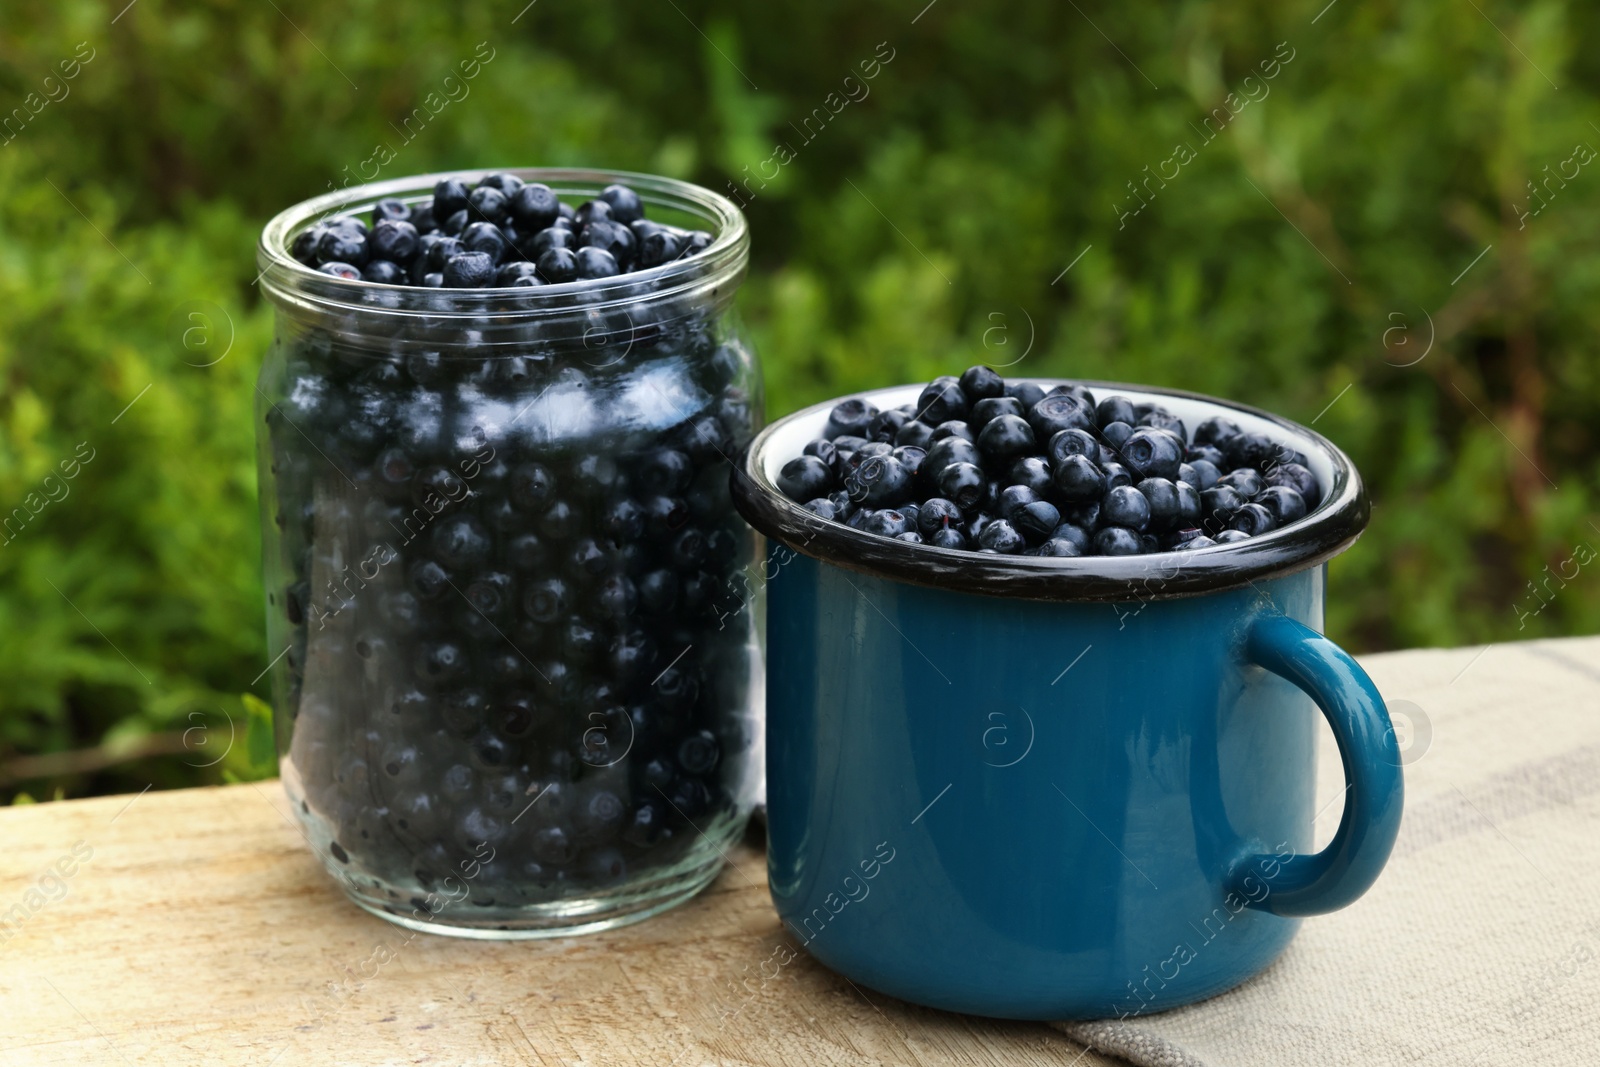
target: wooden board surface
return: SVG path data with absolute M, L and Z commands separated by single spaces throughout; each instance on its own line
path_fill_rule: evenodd
M 731 865 L 705 893 L 677 910 L 624 929 L 574 939 L 490 943 L 411 933 L 357 910 L 321 871 L 294 824 L 277 782 L 94 799 L 0 810 L 0 912 L 21 919 L 9 938 L 0 926 L 0 1064 L 225 1065 L 607 1065 L 954 1065 L 1113 1065 L 1043 1025 L 1006 1023 L 920 1009 L 856 987 L 798 954 L 774 973 L 774 952 L 796 944 L 781 928 L 767 894 L 763 856 L 748 845 L 734 851 Z

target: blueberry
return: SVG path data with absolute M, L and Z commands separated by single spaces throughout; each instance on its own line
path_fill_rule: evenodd
M 1183 459 L 1183 441 L 1165 430 L 1145 427 L 1134 431 L 1119 447 L 1124 463 L 1135 473 L 1142 477 L 1157 477 L 1176 481 L 1179 466 Z
M 518 260 L 502 264 L 497 270 L 493 284 L 498 287 L 532 287 L 544 284 L 533 264 L 526 261 Z
M 1050 441 L 1055 434 L 1069 430 L 1092 431 L 1095 427 L 1093 410 L 1083 401 L 1072 394 L 1058 393 L 1045 396 L 1026 413 L 1039 441 Z
M 530 586 L 524 594 L 523 607 L 528 616 L 537 622 L 550 623 L 566 615 L 571 605 L 571 595 L 565 582 L 558 578 L 550 578 Z
M 507 219 L 509 211 L 509 202 L 505 193 L 493 186 L 480 185 L 469 193 L 467 207 L 469 214 L 474 218 L 498 225 Z
M 1206 529 L 1212 532 L 1226 527 L 1236 513 L 1246 504 L 1246 499 L 1231 486 L 1217 486 L 1200 493 L 1201 509 Z
M 1027 546 L 1024 536 L 1008 522 L 1003 519 L 995 519 L 982 527 L 979 533 L 978 540 L 980 547 L 1001 554 L 1018 554 Z
M 825 497 L 819 497 L 807 502 L 803 506 L 806 510 L 824 519 L 832 521 L 845 521 L 831 501 Z
M 600 789 L 593 792 L 577 806 L 572 823 L 577 841 L 590 846 L 611 840 L 620 832 L 628 813 L 626 806 L 616 794 L 608 790 Z
M 681 741 L 677 750 L 678 765 L 687 773 L 697 775 L 708 774 L 716 765 L 720 756 L 720 749 L 713 735 L 708 730 L 700 730 Z
M 609 220 L 599 220 L 591 223 L 580 230 L 579 247 L 593 247 L 611 254 L 618 263 L 630 263 L 635 249 L 635 242 L 632 233 L 625 225 Z
M 391 261 L 382 259 L 370 260 L 359 276 L 364 280 L 381 284 L 401 285 L 406 283 L 407 275 L 398 265 Z
M 1204 491 L 1213 487 L 1221 476 L 1218 467 L 1211 462 L 1203 458 L 1198 458 L 1186 465 L 1192 469 L 1195 481 L 1188 478 L 1181 479 L 1189 482 L 1198 490 Z
M 1180 481 L 1175 484 L 1178 503 L 1178 514 L 1175 522 L 1177 526 L 1186 528 L 1197 526 L 1202 515 L 1202 505 L 1199 491 L 1192 485 L 1184 481 Z
M 625 225 L 641 219 L 643 215 L 643 206 L 637 193 L 626 185 L 614 184 L 606 187 L 599 193 L 599 199 L 609 205 L 612 219 Z
M 934 442 L 927 452 L 924 462 L 924 470 L 936 474 L 953 463 L 963 463 L 977 466 L 981 465 L 982 457 L 978 447 L 970 441 L 961 437 L 951 436 Z
M 1002 396 L 977 401 L 972 404 L 967 422 L 974 432 L 981 434 L 982 430 L 994 419 L 1002 415 L 1025 416 L 1025 410 L 1019 401 L 1011 397 Z
M 536 830 L 528 836 L 528 848 L 530 853 L 539 863 L 559 867 L 570 863 L 576 858 L 578 850 L 576 844 L 569 836 L 566 830 L 559 826 L 549 826 Z
M 1105 522 L 1134 531 L 1144 531 L 1151 521 L 1151 509 L 1146 497 L 1136 488 L 1130 485 L 1115 487 L 1108 491 L 1102 502 L 1102 516 Z
M 1028 423 L 1020 416 L 1005 414 L 997 417 L 988 423 L 979 434 L 978 446 L 987 458 L 997 461 L 1001 461 L 1033 451 L 1035 447 L 1035 435 Z
M 1069 542 L 1079 549 L 1079 554 L 1087 554 L 1090 548 L 1091 540 L 1089 532 L 1084 528 L 1069 522 L 1063 522 L 1051 532 L 1050 539 Z
M 1138 427 L 1147 427 L 1165 430 L 1173 434 L 1181 441 L 1187 440 L 1187 432 L 1184 423 L 1178 418 L 1163 410 L 1153 410 L 1141 416 L 1137 423 Z
M 1049 390 L 1047 395 L 1066 394 L 1074 396 L 1084 403 L 1091 412 L 1096 408 L 1097 402 L 1093 393 L 1085 386 L 1075 383 L 1065 383 L 1054 386 Z
M 1277 524 L 1272 512 L 1259 503 L 1248 503 L 1235 512 L 1229 522 L 1229 529 L 1243 532 L 1252 537 L 1276 529 Z
M 636 229 L 635 234 L 638 243 L 637 266 L 641 268 L 650 268 L 675 260 L 680 254 L 683 247 L 677 235 L 664 230 L 658 230 L 641 236 Z
M 1288 462 L 1277 465 L 1267 472 L 1265 479 L 1268 486 L 1280 486 L 1295 490 L 1303 499 L 1308 510 L 1315 506 L 1320 494 L 1316 480 L 1307 467 L 1296 462 Z
M 1250 535 L 1240 530 L 1232 529 L 1226 529 L 1216 534 L 1214 544 L 1230 544 L 1246 540 L 1248 539 Z
M 943 422 L 935 425 L 930 437 L 930 442 L 935 443 L 947 437 L 956 437 L 975 444 L 977 436 L 965 420 L 957 419 Z
M 1230 420 L 1219 416 L 1210 418 L 1200 423 L 1196 428 L 1193 439 L 1194 446 L 1215 446 L 1220 448 L 1226 442 L 1242 432 L 1239 426 Z
M 432 206 L 434 217 L 443 220 L 458 211 L 464 210 L 468 207 L 469 191 L 464 183 L 455 179 L 447 179 L 438 183 L 434 188 Z
M 647 534 L 653 538 L 664 538 L 682 528 L 690 520 L 688 505 L 680 498 L 661 496 L 651 496 L 640 501 L 640 506 L 645 516 Z
M 498 264 L 507 259 L 512 250 L 510 244 L 497 226 L 487 222 L 473 222 L 465 228 L 460 239 L 464 249 L 469 252 L 479 252 L 489 255 L 494 263 Z
M 912 475 L 893 455 L 885 456 L 874 455 L 865 460 L 853 473 L 847 484 L 851 497 L 870 507 L 892 507 L 910 501 L 912 492 Z
M 1085 455 L 1071 454 L 1056 464 L 1053 477 L 1055 487 L 1063 499 L 1072 503 L 1081 503 L 1100 499 L 1107 489 L 1105 474 Z
M 539 255 L 536 265 L 539 275 L 549 284 L 561 284 L 575 280 L 578 275 L 578 262 L 574 253 L 566 248 L 552 248 Z
M 978 365 L 969 368 L 959 378 L 959 384 L 969 401 L 973 403 L 986 399 L 1002 397 L 1005 393 L 1005 381 L 997 372 L 986 366 Z
M 941 548 L 964 550 L 970 547 L 967 538 L 960 528 L 953 525 L 937 531 L 930 537 L 925 538 L 925 542 Z
M 1081 429 L 1068 429 L 1057 432 L 1048 439 L 1047 452 L 1050 462 L 1058 467 L 1070 456 L 1082 456 L 1098 463 L 1102 449 L 1091 433 Z
M 1130 530 L 1121 526 L 1107 526 L 1096 533 L 1092 543 L 1096 554 L 1115 556 L 1140 554 L 1144 552 L 1144 546 L 1138 535 Z
M 1215 484 L 1229 486 L 1237 490 L 1239 494 L 1247 499 L 1252 499 L 1258 495 L 1264 487 L 1263 479 L 1257 471 L 1248 467 L 1242 467 L 1221 476 Z
M 916 404 L 916 418 L 935 426 L 946 421 L 964 418 L 968 411 L 968 402 L 957 378 L 945 376 L 936 379 L 923 390 Z
M 899 463 L 913 479 L 918 475 L 927 458 L 927 452 L 925 448 L 915 446 L 899 445 L 892 450 L 891 457 Z
M 509 198 L 514 196 L 524 185 L 523 179 L 508 173 L 494 173 L 482 177 L 478 183 L 478 187 L 491 187 L 497 189 Z
M 367 244 L 371 256 L 397 263 L 408 262 L 418 251 L 419 235 L 417 229 L 409 221 L 385 219 L 375 225 Z
M 432 538 L 432 544 L 440 562 L 447 567 L 471 566 L 486 558 L 492 546 L 489 534 L 480 521 L 471 515 L 458 514 L 442 518 L 436 522 Z
M 1066 522 L 1088 531 L 1093 531 L 1101 526 L 1101 502 L 1103 498 L 1070 505 L 1063 510 L 1063 517 Z
M 1039 499 L 1038 495 L 1025 486 L 1010 485 L 1000 490 L 994 504 L 994 509 L 1001 517 L 1010 521 L 1017 510 Z
M 1130 424 L 1118 421 L 1110 423 L 1101 428 L 1101 435 L 1113 450 L 1119 450 L 1133 433 L 1135 429 Z
M 668 556 L 671 562 L 681 571 L 692 571 L 698 569 L 705 558 L 707 550 L 707 540 L 704 532 L 695 527 L 688 527 L 677 534 L 670 542 Z
M 610 556 L 593 537 L 580 537 L 573 543 L 568 551 L 568 572 L 574 575 L 581 581 L 586 578 L 594 578 L 604 573 L 610 564 Z
M 453 288 L 479 288 L 488 286 L 494 280 L 495 266 L 494 258 L 484 252 L 463 252 L 451 257 L 445 264 L 442 271 L 443 285 Z
M 680 585 L 677 575 L 669 569 L 656 569 L 648 572 L 641 576 L 634 585 L 635 602 L 648 615 L 662 615 L 671 611 L 677 601 Z
M 586 663 L 594 660 L 603 649 L 605 643 L 601 634 L 585 620 L 580 618 L 570 618 L 559 630 L 558 635 L 561 651 L 570 662 Z
M 318 268 L 318 272 L 346 280 L 359 280 L 363 277 L 361 270 L 350 263 L 335 261 L 330 261 Z
M 368 240 L 365 235 L 340 229 L 329 229 L 323 233 L 318 243 L 316 251 L 319 261 L 323 264 L 334 262 L 345 263 L 357 268 L 364 266 L 370 255 Z
M 1279 446 L 1264 434 L 1254 433 L 1240 433 L 1219 444 L 1228 462 L 1234 467 L 1253 467 L 1262 468 L 1278 457 Z
M 418 596 L 425 600 L 435 600 L 450 588 L 450 580 L 448 572 L 434 560 L 419 559 L 412 564 L 408 571 L 408 579 L 412 588 Z
M 935 479 L 940 495 L 952 501 L 964 511 L 972 508 L 982 498 L 987 483 L 980 468 L 969 462 L 956 462 L 943 467 Z
M 1014 511 L 1009 520 L 1016 529 L 1030 542 L 1037 543 L 1045 541 L 1060 524 L 1060 515 L 1055 506 L 1046 501 L 1037 500 Z
M 860 528 L 865 532 L 894 539 L 907 531 L 906 518 L 899 512 L 892 509 L 885 509 L 874 511 L 865 511 Z
M 414 665 L 419 680 L 436 685 L 445 685 L 463 678 L 469 667 L 468 656 L 459 645 L 447 641 L 427 644 L 421 648 L 421 654 Z
M 925 423 L 915 419 L 908 418 L 901 426 L 895 437 L 895 444 L 905 446 L 916 447 L 925 450 L 931 445 L 934 428 Z
M 292 240 L 290 248 L 291 254 L 296 260 L 307 266 L 314 267 L 318 266 L 317 247 L 326 228 L 319 223 L 301 232 Z
M 559 201 L 555 193 L 546 185 L 539 183 L 527 183 L 511 195 L 509 207 L 511 216 L 523 232 L 529 233 L 538 231 L 550 226 L 559 216 Z
M 1006 384 L 1005 396 L 1017 399 L 1022 405 L 1025 410 L 1030 409 L 1046 396 L 1044 389 L 1036 383 L 1028 381 L 1011 381 Z
M 789 499 L 799 502 L 825 495 L 834 488 L 834 473 L 827 463 L 815 456 L 803 455 L 787 462 L 781 469 L 776 480 L 778 487 Z
M 1049 463 L 1039 456 L 1025 456 L 1014 460 L 1007 473 L 1007 480 L 1014 485 L 1025 485 L 1040 496 L 1050 495 L 1053 491 L 1054 485 L 1053 474 Z
M 536 261 L 545 253 L 553 249 L 575 249 L 577 245 L 577 237 L 573 231 L 552 227 L 537 232 L 527 244 L 529 255 Z
M 809 442 L 802 450 L 802 455 L 817 457 L 832 468 L 838 450 L 834 443 L 826 438 L 818 438 Z
M 865 436 L 873 418 L 878 414 L 878 409 L 868 401 L 854 398 L 842 402 L 835 406 L 830 413 L 824 432 L 825 437 L 836 439 L 842 436 Z
M 1131 427 L 1137 420 L 1132 401 L 1126 397 L 1118 395 L 1110 395 L 1101 399 L 1096 407 L 1095 416 L 1097 425 L 1103 430 L 1112 423 L 1122 423 Z
M 703 252 L 715 242 L 712 235 L 704 231 L 691 231 L 684 240 L 678 258 L 685 258 Z
M 1274 485 L 1263 490 L 1254 498 L 1254 503 L 1260 505 L 1271 514 L 1277 526 L 1284 526 L 1303 518 L 1307 510 L 1304 498 L 1295 489 L 1281 485 Z
M 1105 462 L 1101 468 L 1105 476 L 1107 490 L 1113 489 L 1122 486 L 1132 485 L 1135 480 L 1131 472 L 1120 463 L 1112 462 Z
M 616 259 L 611 253 L 596 247 L 586 246 L 578 249 L 575 254 L 578 279 L 590 280 L 615 276 L 621 272 Z
M 1042 557 L 1075 557 L 1083 555 L 1083 549 L 1075 542 L 1063 539 L 1052 538 L 1044 541 L 1039 547 L 1038 555 Z
M 594 222 L 611 219 L 611 207 L 609 203 L 603 200 L 588 200 L 578 207 L 574 220 L 580 230 Z
M 901 426 L 910 419 L 910 413 L 897 409 L 887 409 L 879 412 L 869 423 L 867 435 L 870 441 L 892 443 L 895 439 Z
M 917 515 L 917 529 L 926 538 L 930 538 L 939 531 L 959 524 L 962 520 L 961 509 L 951 500 L 938 497 L 927 499 L 919 508 Z
M 1182 508 L 1176 483 L 1165 478 L 1151 476 L 1136 483 L 1135 488 L 1145 499 L 1148 505 L 1150 529 L 1158 531 L 1169 529 L 1178 522 Z
M 468 602 L 486 618 L 495 619 L 501 617 L 510 609 L 513 598 L 511 577 L 501 572 L 487 572 L 476 577 L 463 591 Z

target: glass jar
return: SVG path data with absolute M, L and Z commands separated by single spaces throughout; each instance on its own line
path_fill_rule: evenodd
M 529 168 L 510 172 L 577 203 L 617 181 L 635 189 L 652 220 L 709 232 L 714 241 L 698 255 L 613 278 L 525 288 L 449 289 L 384 285 L 323 275 L 292 258 L 293 240 L 323 218 L 367 214 L 382 197 L 422 203 L 442 177 L 474 182 L 480 174 L 431 175 L 372 184 L 306 201 L 271 220 L 258 249 L 262 285 L 276 309 L 276 333 L 258 383 L 259 464 L 272 683 L 282 781 L 313 846 L 358 905 L 406 927 L 485 938 L 565 935 L 637 920 L 688 898 L 713 879 L 760 793 L 762 679 L 750 579 L 760 546 L 729 500 L 730 463 L 760 426 L 760 374 L 731 304 L 748 262 L 746 222 L 728 199 L 682 182 L 623 173 Z

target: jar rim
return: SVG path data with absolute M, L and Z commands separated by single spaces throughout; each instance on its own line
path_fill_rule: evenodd
M 860 398 L 886 408 L 917 399 L 921 383 L 855 393 L 815 405 L 770 423 L 735 462 L 730 489 L 739 512 L 756 530 L 793 551 L 861 573 L 939 589 L 1029 600 L 1123 602 L 1189 597 L 1238 588 L 1319 565 L 1350 546 L 1366 527 L 1371 511 L 1363 481 L 1350 459 L 1332 442 L 1309 428 L 1259 408 L 1178 389 L 1093 380 L 1029 378 L 1043 388 L 1074 384 L 1140 401 L 1178 402 L 1192 411 L 1231 418 L 1249 432 L 1262 432 L 1307 454 L 1323 495 L 1316 508 L 1294 523 L 1239 542 L 1126 556 L 1049 557 L 1000 555 L 899 541 L 824 519 L 787 498 L 775 484 L 775 465 L 800 455 L 805 440 L 818 436 L 829 411 L 843 399 Z
M 575 310 L 600 311 L 673 298 L 683 292 L 739 276 L 748 259 L 749 229 L 743 214 L 730 198 L 702 186 L 666 177 L 619 170 L 547 167 L 457 170 L 396 178 L 341 189 L 299 202 L 276 215 L 264 226 L 257 247 L 258 280 L 269 297 L 280 305 L 303 305 L 323 313 L 351 312 L 449 318 L 492 314 L 501 322 L 571 315 Z M 693 256 L 607 278 L 528 287 L 432 288 L 339 278 L 306 266 L 289 254 L 293 240 L 310 225 L 328 218 L 366 213 L 380 200 L 392 197 L 417 203 L 431 196 L 436 183 L 453 178 L 471 184 L 490 174 L 507 174 L 551 186 L 559 194 L 596 195 L 607 184 L 626 184 L 647 204 L 695 215 L 714 228 L 712 245 Z

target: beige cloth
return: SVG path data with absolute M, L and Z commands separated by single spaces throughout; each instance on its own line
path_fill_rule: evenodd
M 1367 656 L 1361 660 L 1389 704 L 1431 724 L 1431 741 L 1407 754 L 1405 815 L 1393 855 L 1372 891 L 1340 913 L 1307 919 L 1286 954 L 1258 978 L 1208 1001 L 1136 1020 L 1056 1024 L 1077 1041 L 1144 1067 L 1286 1067 L 1338 1064 L 1470 1067 L 1600 1065 L 1600 638 L 1574 638 L 1451 650 L 1420 650 Z M 1330 733 L 1319 746 L 1318 802 L 1330 804 L 1315 824 L 1318 844 L 1331 838 L 1341 813 L 1343 778 Z

